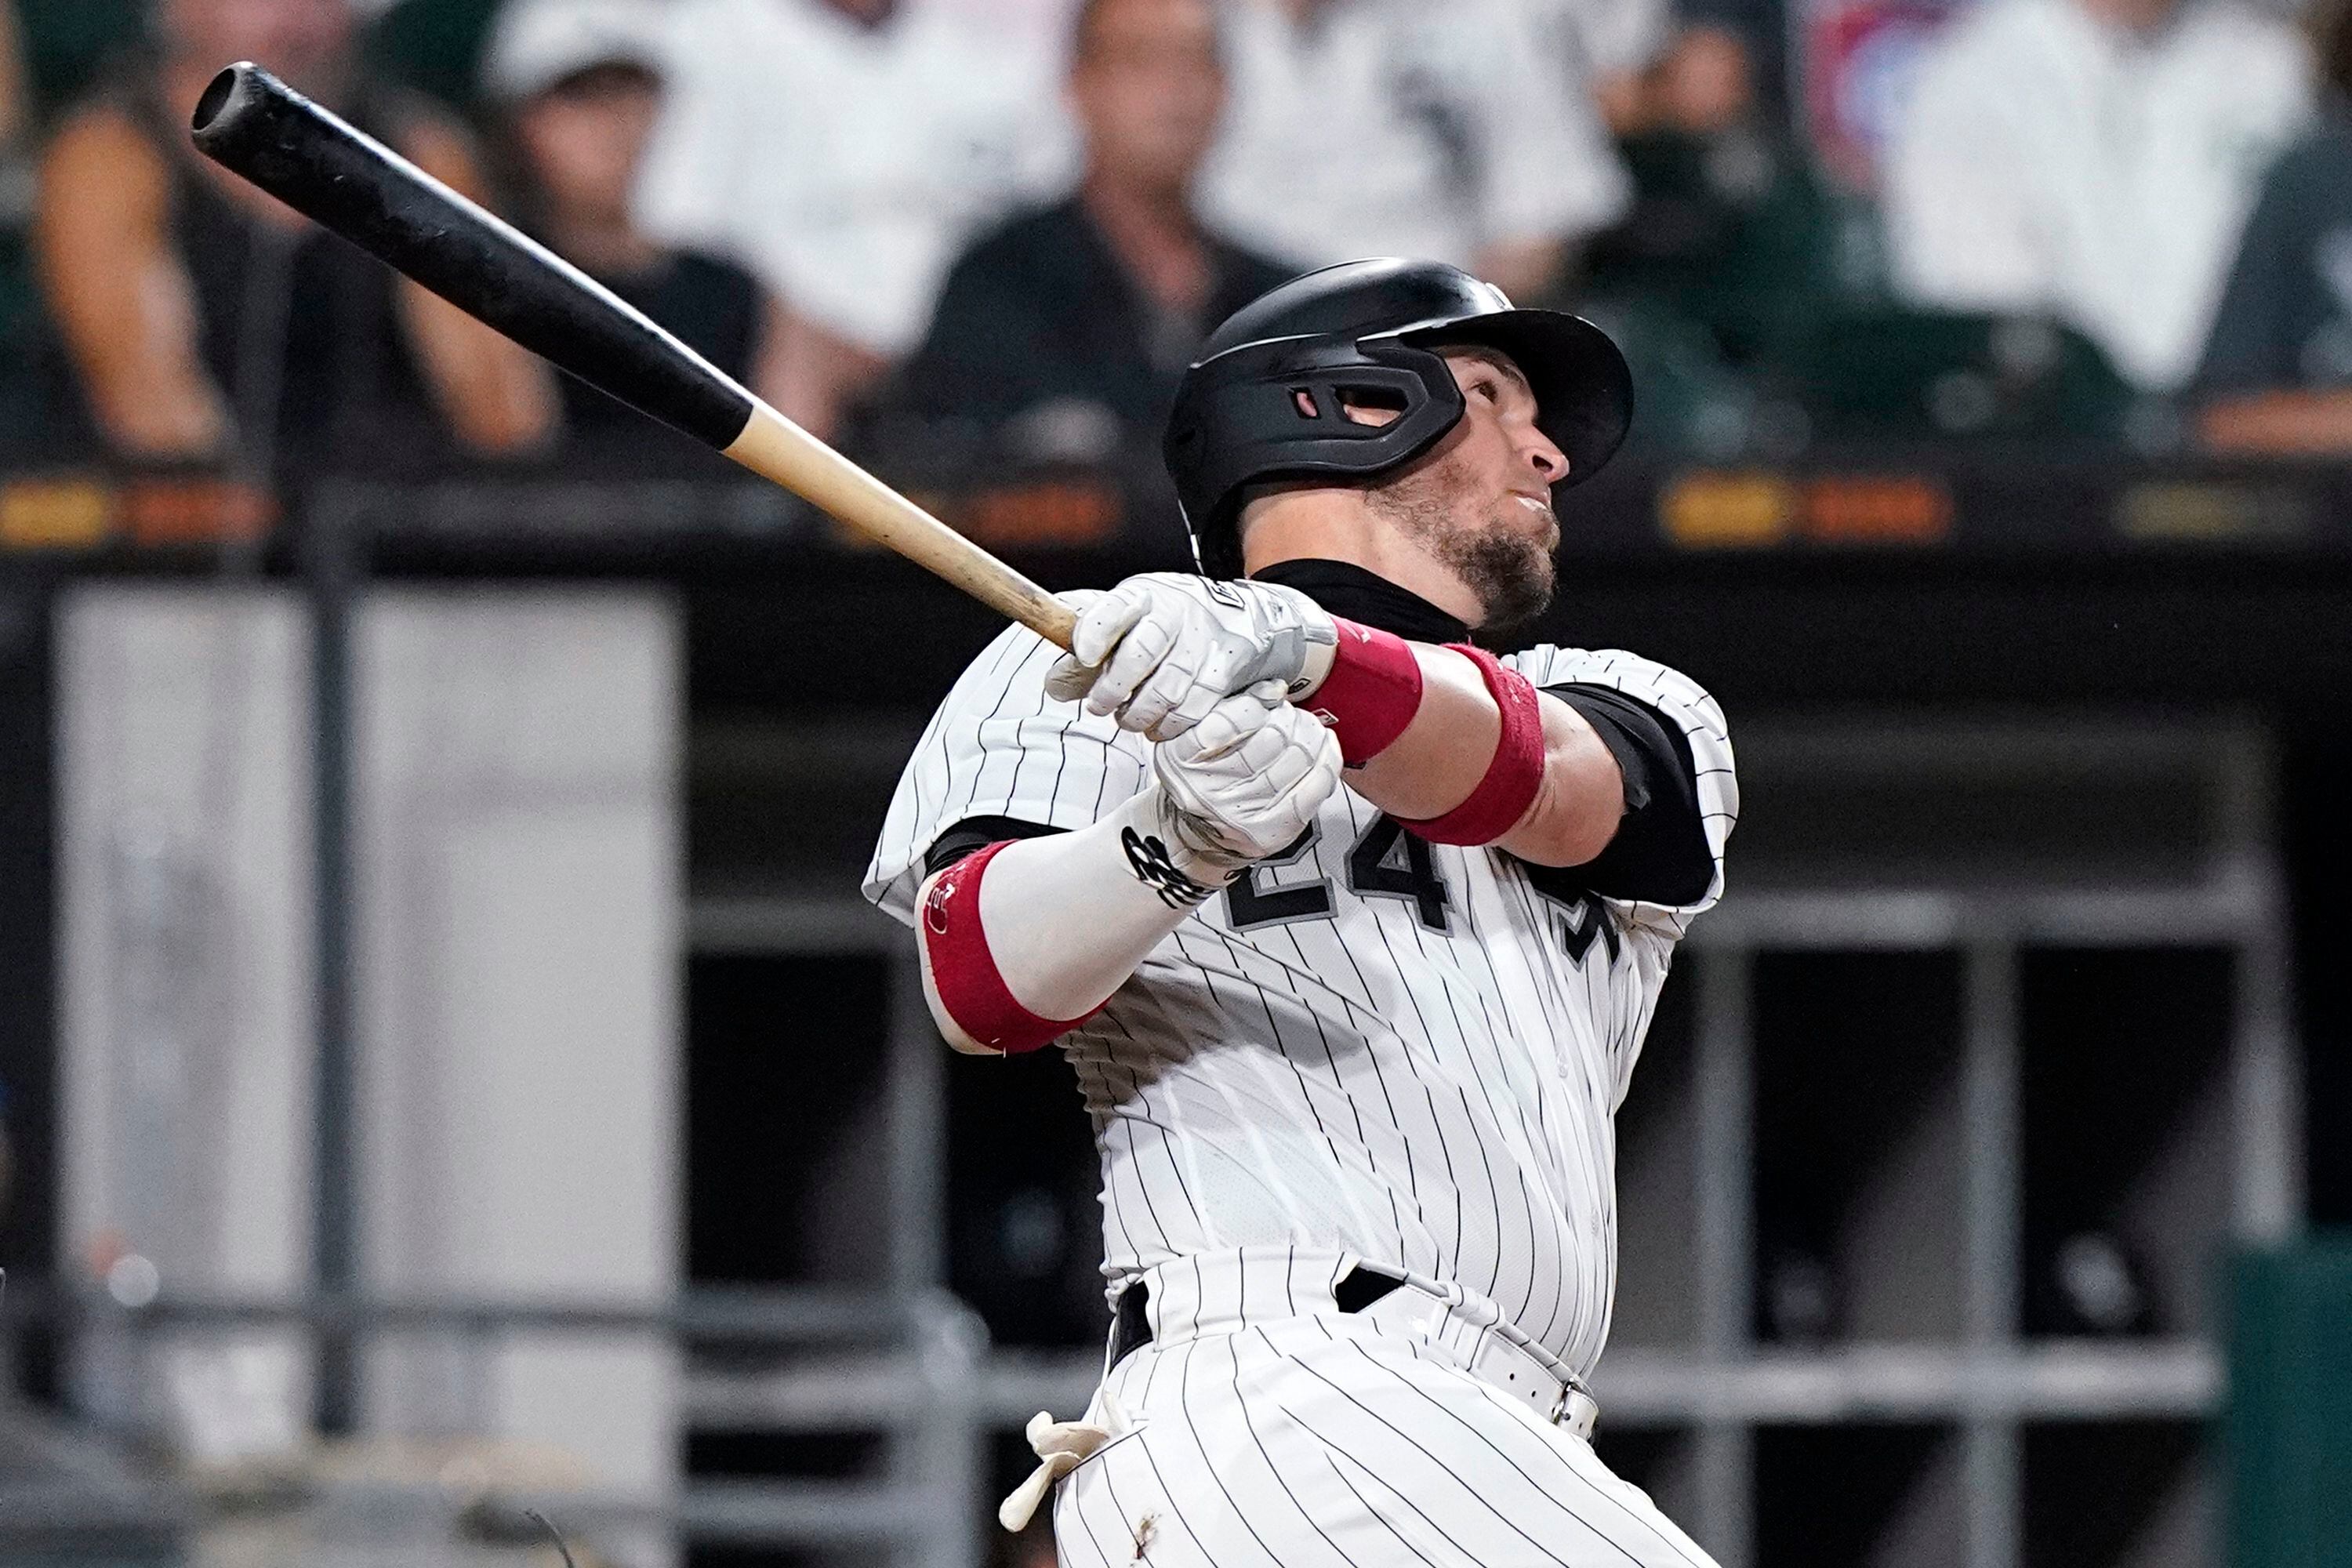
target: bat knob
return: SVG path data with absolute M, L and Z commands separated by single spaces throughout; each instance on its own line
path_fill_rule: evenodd
M 192 131 L 200 144 L 230 132 L 257 102 L 268 96 L 268 86 L 275 85 L 273 77 L 251 61 L 240 61 L 220 71 L 210 82 L 197 101 L 192 119 Z

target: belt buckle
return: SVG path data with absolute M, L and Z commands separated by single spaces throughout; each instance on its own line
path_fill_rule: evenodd
M 1570 1388 L 1563 1382 L 1558 1394 L 1552 1402 L 1547 1419 L 1549 1424 L 1558 1425 L 1561 1423 L 1567 1413 L 1571 1395 Z

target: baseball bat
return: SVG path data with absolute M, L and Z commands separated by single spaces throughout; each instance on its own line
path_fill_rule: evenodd
M 205 155 L 562 370 L 699 441 L 803 498 L 1060 647 L 1067 647 L 1076 618 L 1070 607 L 796 425 L 584 273 L 249 61 L 224 69 L 205 90 L 193 115 L 193 141 Z

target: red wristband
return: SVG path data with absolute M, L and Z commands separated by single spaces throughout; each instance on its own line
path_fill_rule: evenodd
M 1486 651 L 1466 644 L 1448 646 L 1475 662 L 1501 712 L 1501 731 L 1493 759 L 1478 784 L 1462 804 L 1438 818 L 1402 825 L 1428 842 L 1462 846 L 1486 845 L 1501 838 L 1518 824 L 1535 800 L 1546 769 L 1547 754 L 1539 695 L 1532 683 Z
M 947 1016 L 976 1044 L 991 1051 L 1015 1054 L 1039 1049 L 1087 1021 L 1087 1017 L 1060 1021 L 1045 1018 L 1022 1006 L 1010 992 L 990 951 L 979 907 L 981 885 L 989 862 L 1013 841 L 1005 841 L 981 849 L 936 877 L 925 900 L 919 930 L 932 988 Z
M 1332 668 L 1308 701 L 1314 713 L 1335 731 L 1345 764 L 1356 766 L 1381 753 L 1401 735 L 1416 713 L 1423 695 L 1423 678 L 1418 660 L 1408 643 L 1394 635 L 1344 619 L 1336 619 L 1339 638 Z

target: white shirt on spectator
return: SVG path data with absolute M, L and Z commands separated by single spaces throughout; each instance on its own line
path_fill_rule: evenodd
M 2310 106 L 2306 56 L 2294 32 L 2275 17 L 2222 0 L 2192 0 L 2164 26 L 2142 35 L 2097 20 L 2075 0 L 1984 0 L 1928 47 L 1909 104 L 1896 114 L 1885 169 L 1887 232 L 1897 288 L 1920 303 L 1964 310 L 2048 310 L 2097 342 L 2126 379 L 2150 392 L 2176 389 L 2195 368 L 2242 226 L 2272 156 L 2297 128 Z
M 1059 63 L 1066 63 L 1070 31 L 1080 0 L 931 0 L 971 26 L 988 30 L 995 37 Z
M 1243 0 L 1226 9 L 1230 101 L 1221 140 L 1203 174 L 1202 204 L 1210 219 L 1237 240 L 1305 266 L 1386 254 L 1470 266 L 1480 247 L 1504 242 L 1581 237 L 1612 221 L 1626 206 L 1629 184 L 1591 100 L 1525 0 L 1323 0 L 1299 26 L 1276 0 Z
M 992 36 L 949 0 L 905 0 L 884 25 L 867 28 L 820 0 L 675 0 L 665 106 L 638 191 L 642 223 L 667 240 L 733 254 L 765 278 L 793 307 L 845 337 L 887 355 L 903 352 L 919 339 L 947 268 L 971 232 L 1022 200 L 1059 187 L 1069 172 L 1069 139 L 1051 79 L 1053 58 Z
M 1670 46 L 1677 19 L 1673 0 L 1518 0 L 1552 41 L 1547 47 L 1566 52 L 1597 78 L 1638 71 L 1656 63 Z

